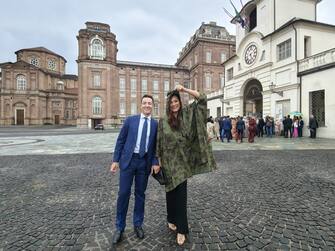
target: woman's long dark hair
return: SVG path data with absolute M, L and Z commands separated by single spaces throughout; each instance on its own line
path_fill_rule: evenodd
M 173 90 L 168 93 L 167 96 L 166 112 L 168 119 L 168 123 L 172 129 L 176 130 L 180 128 L 181 124 L 181 118 L 182 104 L 179 92 L 177 90 Z M 175 97 L 179 100 L 180 106 L 178 113 L 176 118 L 170 108 L 171 101 L 173 97 Z

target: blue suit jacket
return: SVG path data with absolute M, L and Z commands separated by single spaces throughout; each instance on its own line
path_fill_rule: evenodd
M 120 169 L 124 169 L 129 166 L 136 144 L 139 124 L 140 120 L 140 115 L 135 115 L 129 117 L 126 119 L 117 139 L 117 140 L 113 156 L 113 162 L 119 162 Z M 150 128 L 150 135 L 148 145 L 147 159 L 147 163 L 148 171 L 150 171 L 152 165 L 157 165 L 159 164 L 158 160 L 155 156 L 156 146 L 156 141 L 158 122 L 151 117 Z

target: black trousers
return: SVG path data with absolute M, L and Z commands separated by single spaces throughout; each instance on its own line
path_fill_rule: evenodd
M 310 138 L 316 138 L 316 128 L 314 129 L 315 128 L 311 128 L 310 131 Z
M 187 234 L 189 233 L 187 216 L 187 180 L 182 183 L 178 185 L 175 189 L 166 193 L 167 215 L 167 221 L 177 226 L 177 233 L 183 234 Z

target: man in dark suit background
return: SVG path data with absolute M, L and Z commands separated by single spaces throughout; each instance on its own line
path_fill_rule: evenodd
M 144 95 L 141 100 L 141 114 L 128 117 L 125 121 L 117 139 L 113 157 L 113 162 L 111 165 L 111 172 L 116 173 L 117 169 L 120 169 L 119 186 L 119 190 L 117 202 L 116 225 L 116 229 L 112 240 L 113 244 L 120 242 L 126 225 L 126 218 L 133 179 L 135 179 L 135 200 L 133 216 L 133 223 L 136 236 L 142 240 L 144 237 L 144 232 L 142 228 L 144 217 L 145 192 L 147 187 L 148 177 L 151 171 L 157 173 L 160 169 L 158 160 L 155 156 L 156 138 L 158 122 L 151 117 L 154 101 L 152 96 L 148 95 Z
M 310 131 L 310 138 L 316 138 L 316 133 L 317 129 L 319 126 L 318 127 L 318 122 L 314 116 L 315 115 L 311 115 L 309 121 L 309 125 L 308 127 Z

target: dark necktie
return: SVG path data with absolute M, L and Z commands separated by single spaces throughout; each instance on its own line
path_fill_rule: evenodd
M 143 157 L 145 155 L 146 149 L 146 142 L 147 134 L 148 122 L 148 118 L 145 117 L 144 119 L 145 119 L 143 127 L 142 132 L 140 143 L 140 147 L 139 152 L 140 157 Z

